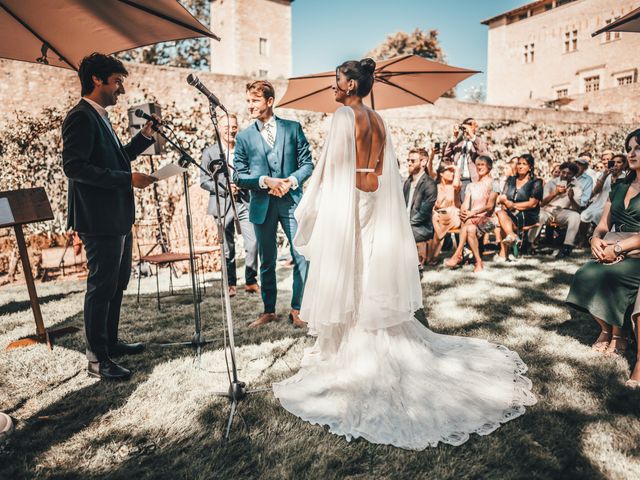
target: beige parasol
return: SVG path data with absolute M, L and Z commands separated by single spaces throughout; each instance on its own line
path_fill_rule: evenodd
M 76 69 L 83 57 L 93 52 L 113 53 L 160 42 L 199 37 L 219 38 L 197 20 L 177 0 L 0 0 L 0 57 L 30 62 L 36 62 L 59 67 Z
M 429 60 L 416 55 L 406 55 L 378 62 L 375 72 L 375 80 L 371 94 L 365 100 L 366 104 L 378 110 L 382 109 L 411 106 L 435 102 L 440 96 L 463 80 L 479 72 L 452 66 Z M 331 71 L 312 75 L 291 78 L 284 96 L 277 107 L 297 109 L 328 113 L 334 112 L 340 105 L 335 101 L 333 89 L 336 77 L 335 71 Z

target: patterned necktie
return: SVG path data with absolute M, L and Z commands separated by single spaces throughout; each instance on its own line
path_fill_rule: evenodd
M 272 129 L 272 125 L 269 123 L 264 124 L 264 128 L 266 132 L 266 140 L 269 146 L 272 148 L 274 147 L 275 141 Z

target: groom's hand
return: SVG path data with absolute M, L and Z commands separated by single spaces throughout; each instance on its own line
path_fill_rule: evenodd
M 283 196 L 288 192 L 291 187 L 291 185 L 288 179 L 281 179 L 269 177 L 266 177 L 264 182 L 269 189 L 269 194 L 279 197 Z

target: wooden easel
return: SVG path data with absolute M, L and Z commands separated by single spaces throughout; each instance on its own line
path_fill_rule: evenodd
M 17 340 L 9 344 L 7 350 L 31 345 L 39 343 L 47 343 L 51 350 L 53 347 L 53 339 L 58 336 L 78 331 L 77 327 L 68 327 L 57 330 L 47 331 L 43 321 L 30 263 L 22 225 L 54 219 L 52 210 L 44 188 L 33 188 L 29 189 L 0 192 L 0 228 L 13 227 L 16 237 L 18 247 L 36 326 L 36 335 Z

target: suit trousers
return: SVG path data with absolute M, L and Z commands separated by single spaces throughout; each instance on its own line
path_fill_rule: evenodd
M 295 205 L 292 197 L 288 194 L 281 198 L 273 197 L 269 198 L 269 204 L 265 220 L 262 224 L 254 224 L 260 257 L 260 267 L 261 291 L 265 313 L 275 313 L 277 294 L 276 266 L 277 258 L 277 228 L 279 223 L 289 241 L 291 254 L 294 262 L 293 273 L 293 289 L 291 303 L 291 309 L 300 310 L 304 289 L 304 283 L 306 279 L 308 263 L 293 247 L 293 239 L 297 230 L 297 222 L 294 216 Z
M 248 207 L 242 206 L 238 201 L 237 205 L 238 217 L 242 234 L 245 251 L 245 285 L 253 285 L 257 283 L 258 255 L 258 249 L 254 226 L 249 220 L 249 212 Z M 229 278 L 229 285 L 234 287 L 237 283 L 236 265 L 235 230 L 234 218 L 232 214 L 228 214 L 225 218 L 225 226 L 224 230 L 225 240 L 225 256 Z
M 84 313 L 85 335 L 87 346 L 86 355 L 90 362 L 102 361 L 108 358 L 108 349 L 116 344 L 118 340 L 118 329 L 123 292 L 127 287 L 130 276 L 132 263 L 132 235 L 130 231 L 127 235 L 93 235 L 79 233 L 85 247 L 89 272 L 87 280 L 87 290 L 84 303 Z
M 568 209 L 556 208 L 548 208 L 544 207 L 540 210 L 539 223 L 541 226 L 555 221 L 559 225 L 568 229 L 564 240 L 564 245 L 573 246 L 575 245 L 581 222 L 580 214 L 576 211 Z M 537 237 L 541 228 L 542 227 L 538 227 L 535 233 L 531 233 Z

